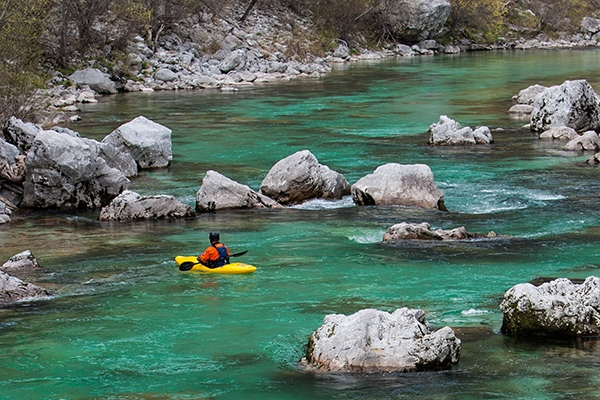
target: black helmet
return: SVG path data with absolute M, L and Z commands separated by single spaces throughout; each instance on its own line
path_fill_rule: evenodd
M 220 236 L 219 232 L 213 231 L 209 233 L 209 237 L 210 243 L 219 242 L 220 240 Z

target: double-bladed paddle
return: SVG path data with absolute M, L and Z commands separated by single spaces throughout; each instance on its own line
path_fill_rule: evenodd
M 196 262 L 188 261 L 189 262 L 184 262 L 179 265 L 179 270 L 182 271 L 188 271 L 192 269 L 195 265 L 201 264 L 200 262 Z M 248 250 L 238 253 L 232 254 L 228 257 L 236 257 L 241 256 L 247 253 L 250 250 Z

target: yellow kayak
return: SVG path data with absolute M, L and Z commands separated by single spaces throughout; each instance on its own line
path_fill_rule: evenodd
M 237 262 L 227 264 L 221 267 L 215 268 L 209 268 L 203 265 L 198 263 L 197 256 L 176 256 L 175 260 L 178 266 L 185 262 L 191 262 L 196 264 L 190 269 L 186 269 L 186 270 L 199 272 L 213 274 L 249 274 L 255 272 L 257 268 L 254 266 L 248 264 Z

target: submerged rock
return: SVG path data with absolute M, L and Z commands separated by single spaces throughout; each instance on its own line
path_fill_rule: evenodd
M 282 208 L 283 206 L 267 196 L 256 192 L 246 185 L 243 185 L 234 181 L 215 171 L 209 170 L 203 179 L 202 184 L 196 195 L 196 211 L 201 212 L 210 212 L 218 210 L 233 209 L 262 208 Z
M 441 241 L 464 240 L 479 238 L 492 238 L 497 236 L 493 231 L 487 234 L 468 233 L 464 227 L 460 227 L 449 230 L 444 230 L 440 229 L 433 231 L 429 223 L 425 222 L 418 224 L 402 222 L 394 225 L 387 230 L 383 238 L 383 243 L 392 243 L 405 240 L 437 240 Z
M 274 165 L 261 183 L 260 193 L 265 195 L 284 205 L 301 203 L 308 200 L 319 198 L 334 200 L 340 199 L 344 196 L 350 194 L 350 186 L 345 177 L 341 174 L 318 162 L 317 158 L 309 150 L 302 150 L 281 160 Z
M 319 371 L 346 372 L 399 372 L 448 368 L 457 363 L 460 357 L 461 343 L 449 326 L 434 332 L 431 331 L 422 310 L 402 308 L 391 313 L 370 309 L 365 309 L 349 316 L 334 314 L 327 315 L 322 326 L 311 335 L 306 356 L 301 362 L 308 368 Z
M 168 195 L 143 196 L 130 190 L 126 190 L 110 202 L 110 204 L 102 209 L 99 216 L 99 221 L 131 221 L 146 220 L 169 219 L 174 219 L 194 217 L 195 213 L 192 207 L 176 200 L 174 196 Z
M 568 279 L 561 278 L 542 284 L 537 287 L 529 283 L 515 285 L 505 293 L 499 308 L 504 314 L 501 331 L 510 336 L 560 338 L 572 338 L 586 336 L 600 336 L 600 277 L 589 276 L 582 284 L 577 284 Z
M 391 163 L 380 166 L 371 174 L 367 175 L 352 185 L 351 190 L 353 201 L 358 205 L 392 205 L 413 206 L 446 211 L 443 192 L 436 186 L 431 168 L 424 164 L 407 165 Z

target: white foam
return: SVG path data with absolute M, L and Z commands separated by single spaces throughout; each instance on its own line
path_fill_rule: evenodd
M 351 196 L 346 196 L 339 200 L 314 199 L 298 205 L 291 206 L 290 208 L 309 210 L 319 210 L 330 209 L 347 208 L 354 207 L 354 203 Z
M 469 316 L 482 315 L 490 313 L 490 311 L 488 310 L 483 310 L 471 308 L 472 309 L 466 310 L 464 310 L 460 313 L 464 316 Z
M 367 244 L 380 243 L 386 231 L 382 231 L 376 230 L 378 231 L 366 231 L 359 234 L 353 235 L 348 237 L 348 239 L 354 242 L 361 244 Z

